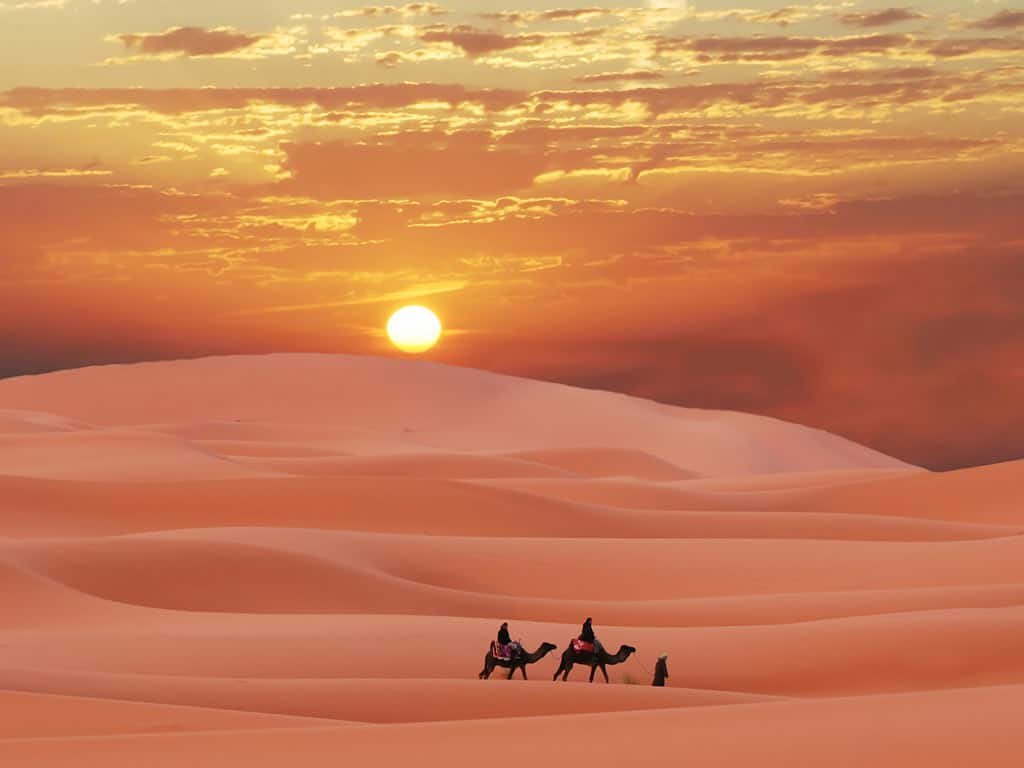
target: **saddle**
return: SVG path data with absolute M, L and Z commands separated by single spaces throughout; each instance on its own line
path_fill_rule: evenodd
M 572 640 L 572 647 L 575 653 L 592 653 L 596 650 L 594 644 L 576 638 Z
M 505 661 L 512 661 L 512 647 L 508 645 L 501 645 L 495 641 L 491 641 L 491 654 L 495 659 Z

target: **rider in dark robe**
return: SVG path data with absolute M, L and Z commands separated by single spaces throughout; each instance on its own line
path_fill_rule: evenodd
M 600 640 L 596 638 L 592 625 L 592 620 L 589 616 L 582 626 L 581 632 L 577 639 L 592 644 L 595 652 L 601 653 L 604 649 Z
M 592 626 L 592 619 L 588 616 L 583 624 L 581 632 L 577 638 L 582 641 L 593 644 L 595 641 L 595 635 Z
M 655 667 L 654 677 L 652 685 L 658 687 L 665 687 L 665 681 L 669 676 L 667 666 L 667 655 L 661 655 L 658 660 Z
M 504 622 L 499 629 L 497 636 L 497 646 L 499 655 L 505 658 L 512 659 L 517 657 L 521 650 L 520 644 L 511 640 L 507 622 Z

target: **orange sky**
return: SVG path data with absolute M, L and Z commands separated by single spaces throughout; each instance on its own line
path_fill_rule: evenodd
M 432 359 L 624 391 L 684 405 L 753 410 L 837 431 L 910 461 L 940 468 L 1024 456 L 1024 251 L 1020 224 L 1024 189 L 1024 10 L 999 2 L 937 0 L 899 7 L 875 2 L 591 2 L 558 8 L 538 2 L 363 5 L 325 0 L 279 3 L 118 0 L 2 0 L 0 4 L 0 333 L 0 376 L 87 363 L 239 351 L 317 350 L 391 354 L 380 333 L 388 314 L 406 301 L 429 304 L 452 330 Z

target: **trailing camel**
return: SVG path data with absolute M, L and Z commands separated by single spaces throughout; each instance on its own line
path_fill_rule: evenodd
M 526 665 L 535 663 L 543 658 L 552 651 L 557 649 L 557 646 L 551 643 L 543 642 L 534 653 L 528 653 L 522 650 L 512 659 L 497 658 L 494 654 L 494 642 L 486 655 L 483 669 L 479 674 L 479 679 L 488 679 L 495 667 L 509 668 L 508 679 L 512 678 L 517 669 L 522 672 L 523 680 L 527 679 Z
M 622 645 L 614 655 L 609 655 L 606 650 L 594 651 L 576 651 L 571 641 L 569 646 L 563 651 L 559 668 L 554 675 L 553 680 L 557 680 L 562 674 L 562 680 L 566 681 L 574 665 L 590 666 L 590 673 L 589 682 L 593 683 L 596 670 L 600 669 L 607 684 L 609 680 L 605 666 L 620 664 L 627 660 L 629 656 L 636 652 L 636 648 L 628 645 Z

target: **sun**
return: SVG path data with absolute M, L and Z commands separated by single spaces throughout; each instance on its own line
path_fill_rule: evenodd
M 386 329 L 388 337 L 397 348 L 408 353 L 422 353 L 434 347 L 438 342 L 442 334 L 442 324 L 437 315 L 425 306 L 404 306 L 390 316 Z

